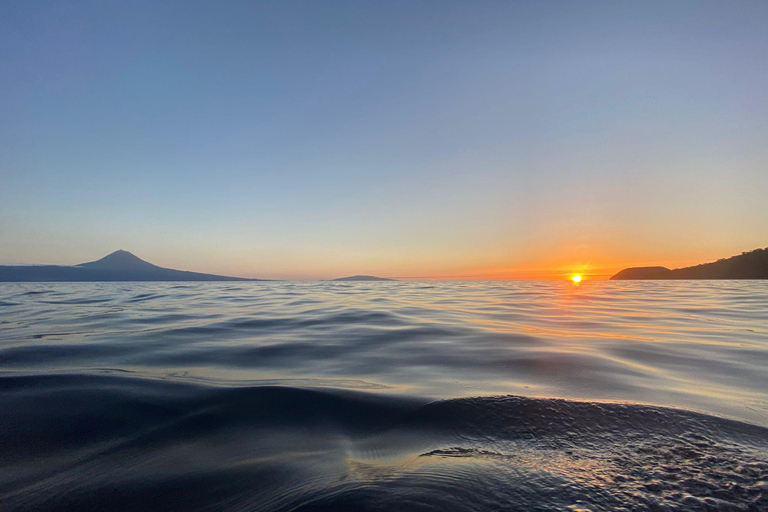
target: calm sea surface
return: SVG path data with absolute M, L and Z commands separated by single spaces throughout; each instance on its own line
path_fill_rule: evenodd
M 0 510 L 542 510 L 768 510 L 768 281 L 680 282 L 526 282 L 456 283 L 358 282 L 152 283 L 0 283 Z

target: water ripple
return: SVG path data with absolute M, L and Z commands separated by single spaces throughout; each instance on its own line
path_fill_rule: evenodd
M 59 283 L 0 284 L 0 503 L 4 510 L 485 510 L 767 510 L 768 500 L 768 282 L 716 282 L 456 283 Z

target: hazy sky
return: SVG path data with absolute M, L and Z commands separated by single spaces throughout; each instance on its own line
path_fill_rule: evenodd
M 591 2 L 308 1 L 272 2 L 191 1 L 57 2 L 3 0 L 0 13 L 0 263 L 31 262 L 69 264 L 93 260 L 121 247 L 159 265 L 191 270 L 270 278 L 322 278 L 359 273 L 420 278 L 507 278 L 556 277 L 574 271 L 605 275 L 628 265 L 697 263 L 768 245 L 768 1 Z

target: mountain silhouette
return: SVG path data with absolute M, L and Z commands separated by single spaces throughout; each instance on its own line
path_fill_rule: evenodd
M 394 279 L 384 278 L 368 275 L 354 275 L 356 276 L 351 276 L 334 279 L 331 281 L 395 281 Z
M 642 280 L 665 279 L 669 279 L 665 276 L 672 271 L 668 268 L 660 266 L 652 266 L 650 267 L 632 267 L 624 269 L 610 278 L 612 280 Z
M 79 264 L 78 267 L 87 268 L 113 269 L 134 270 L 160 269 L 162 268 L 141 259 L 129 252 L 124 250 L 118 250 L 98 260 L 91 262 Z
M 257 281 L 257 279 L 249 279 L 177 270 L 160 267 L 143 260 L 126 250 L 118 250 L 98 260 L 71 266 L 49 265 L 0 265 L 0 282 L 83 282 L 106 281 Z
M 739 255 L 709 263 L 671 270 L 664 267 L 636 267 L 624 269 L 609 279 L 616 280 L 659 280 L 682 279 L 768 279 L 768 248 L 745 252 Z

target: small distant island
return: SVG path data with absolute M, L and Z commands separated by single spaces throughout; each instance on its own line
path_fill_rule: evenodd
M 141 259 L 127 251 L 118 250 L 96 261 L 69 266 L 57 265 L 0 265 L 0 282 L 88 282 L 111 281 L 260 281 L 255 279 L 232 277 L 170 269 L 157 266 Z
M 351 276 L 334 279 L 331 281 L 396 281 L 395 279 L 385 278 L 378 277 L 369 275 L 354 275 L 356 276 Z
M 742 253 L 742 254 L 714 262 L 676 269 L 670 269 L 660 266 L 627 268 L 612 276 L 610 280 L 663 280 L 680 279 L 684 280 L 705 279 L 768 279 L 768 248 L 764 248 Z

